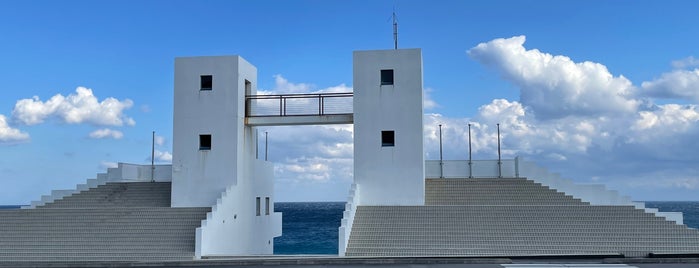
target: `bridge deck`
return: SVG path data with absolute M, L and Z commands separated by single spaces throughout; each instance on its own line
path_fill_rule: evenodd
M 349 92 L 347 93 L 329 93 L 307 94 L 262 95 L 250 95 L 246 96 L 246 115 L 245 124 L 252 126 L 315 125 L 330 124 L 353 124 L 353 93 Z

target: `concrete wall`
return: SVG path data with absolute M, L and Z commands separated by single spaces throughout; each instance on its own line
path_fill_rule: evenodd
M 167 182 L 171 181 L 172 170 L 171 165 L 155 165 L 154 168 L 150 165 L 144 165 L 121 163 L 115 168 L 108 168 L 106 173 L 98 173 L 95 179 L 87 179 L 85 183 L 76 185 L 76 189 L 64 190 L 52 190 L 49 195 L 42 195 L 39 200 L 31 201 L 29 205 L 22 206 L 22 209 L 33 209 L 74 194 L 94 188 L 109 182 L 150 182 L 152 177 L 158 182 Z M 150 174 L 153 169 L 153 175 Z
M 338 256 L 345 256 L 346 251 L 350 236 L 356 211 L 357 204 L 359 204 L 359 197 L 360 195 L 357 191 L 356 184 L 352 184 L 343 214 L 343 217 L 341 221 L 341 225 L 338 229 L 339 233 L 338 240 Z
M 249 128 L 244 130 L 245 102 L 245 79 L 251 83 L 251 94 L 255 94 L 257 69 L 239 56 L 221 56 L 219 57 L 199 57 L 179 58 L 175 60 L 174 115 L 173 142 L 173 170 L 172 203 L 173 207 L 197 207 L 214 205 L 217 199 L 228 187 L 237 184 L 237 178 L 244 177 L 243 166 L 249 152 L 244 151 L 254 141 Z M 199 134 L 211 134 L 211 150 L 199 150 Z M 200 75 L 213 75 L 212 90 L 200 90 Z
M 660 212 L 656 209 L 645 208 L 644 202 L 633 202 L 630 197 L 621 195 L 616 191 L 606 189 L 605 185 L 597 184 L 575 184 L 572 180 L 560 177 L 561 174 L 553 173 L 531 161 L 519 160 L 519 166 L 520 175 L 528 178 L 551 188 L 580 199 L 593 205 L 613 205 L 634 206 L 638 209 L 643 209 L 648 213 L 654 213 L 656 216 L 665 218 L 666 220 L 673 221 L 678 224 L 683 224 L 683 214 L 680 212 Z
M 202 221 L 202 226 L 196 230 L 196 257 L 246 255 L 273 254 L 273 238 L 282 234 L 282 213 L 274 213 L 273 186 L 274 188 L 273 167 L 271 163 L 253 159 L 251 170 L 252 177 L 241 179 L 237 185 L 231 186 L 219 197 L 211 212 L 207 214 L 207 219 Z M 257 215 L 257 197 L 260 197 L 260 216 Z M 266 206 L 266 198 L 269 198 L 269 211 Z
M 424 177 L 423 124 L 423 105 L 422 57 L 420 49 L 400 49 L 396 50 L 355 51 L 353 55 L 354 121 L 354 179 L 360 194 L 359 205 L 424 205 Z M 381 142 L 381 131 L 395 131 L 395 146 L 384 147 Z M 394 69 L 394 85 L 381 85 L 381 78 L 380 74 L 383 69 Z

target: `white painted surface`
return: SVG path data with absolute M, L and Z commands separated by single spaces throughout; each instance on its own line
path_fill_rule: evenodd
M 172 207 L 212 207 L 212 211 L 196 233 L 196 257 L 222 255 L 227 256 L 273 254 L 273 237 L 281 235 L 281 213 L 273 213 L 273 164 L 255 159 L 255 145 L 257 138 L 253 127 L 245 125 L 245 95 L 256 94 L 257 71 L 255 67 L 237 55 L 217 57 L 201 57 L 177 58 L 175 64 L 174 120 L 173 134 Z M 212 90 L 200 90 L 200 75 L 212 75 Z M 211 150 L 199 150 L 199 135 L 211 135 Z M 260 216 L 255 215 L 259 196 L 262 211 Z M 269 215 L 265 214 L 266 197 L 270 200 Z M 246 90 L 246 80 L 250 85 Z
M 655 209 L 648 209 L 643 202 L 633 202 L 630 197 L 620 195 L 617 191 L 607 190 L 604 185 L 594 184 L 575 184 L 572 180 L 563 178 L 558 174 L 550 172 L 546 169 L 537 165 L 533 162 L 524 160 L 519 160 L 519 166 L 520 176 L 533 180 L 551 188 L 565 193 L 586 202 L 588 202 L 592 205 L 612 205 L 633 206 L 638 209 L 643 209 L 648 213 L 653 213 L 659 217 L 663 217 L 667 220 L 673 221 L 678 224 L 683 224 L 683 216 L 681 212 L 660 212 Z
M 117 168 L 108 168 L 106 173 L 97 174 L 97 179 L 89 179 L 83 184 L 76 185 L 76 189 L 64 190 L 53 190 L 50 195 L 42 195 L 38 201 L 32 201 L 28 206 L 22 206 L 22 209 L 32 209 L 50 203 L 68 196 L 100 186 L 110 182 L 151 182 L 152 165 L 142 165 L 122 163 L 118 163 Z M 155 165 L 153 171 L 153 176 L 157 182 L 166 182 L 171 181 L 172 172 L 171 165 Z
M 357 204 L 359 203 L 359 193 L 358 195 L 356 184 L 352 184 L 343 214 L 343 217 L 341 221 L 341 226 L 339 227 L 338 252 L 338 256 L 345 256 L 346 251 L 350 236 L 356 211 Z
M 212 208 L 212 212 L 207 214 L 207 219 L 202 221 L 201 227 L 196 230 L 196 257 L 221 255 L 222 256 L 273 254 L 273 238 L 282 235 L 282 213 L 274 213 L 274 201 L 272 197 L 274 184 L 273 171 L 273 165 L 269 162 L 257 160 L 252 160 L 253 164 L 252 170 L 246 171 L 254 175 L 248 179 L 239 180 L 237 185 L 231 186 L 223 193 Z M 261 215 L 257 216 L 256 197 L 261 199 Z M 267 214 L 265 198 L 270 197 L 269 215 Z
M 243 173 L 244 165 L 249 153 L 243 149 L 252 146 L 253 139 L 249 127 L 245 130 L 244 121 L 245 79 L 251 83 L 251 94 L 256 93 L 257 69 L 239 56 L 219 56 L 217 57 L 199 57 L 177 58 L 175 62 L 173 149 L 173 164 L 172 207 L 205 207 L 214 205 L 217 199 L 228 187 L 236 184 L 238 179 L 245 177 Z M 200 134 L 211 134 L 212 146 L 210 150 L 199 150 L 199 138 Z M 213 75 L 212 90 L 200 90 L 200 75 Z
M 400 49 L 393 50 L 355 51 L 353 55 L 353 77 L 354 99 L 353 103 L 354 119 L 354 181 L 359 191 L 359 205 L 424 205 L 424 179 L 423 122 L 423 105 L 422 57 L 420 49 Z M 381 131 L 395 130 L 395 147 L 381 147 Z M 381 86 L 379 72 L 383 69 L 394 69 L 394 84 Z

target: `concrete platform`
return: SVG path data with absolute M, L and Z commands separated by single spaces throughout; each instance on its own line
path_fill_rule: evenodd
M 91 267 L 266 267 L 271 266 L 296 267 L 340 267 L 344 268 L 355 267 L 434 267 L 447 268 L 456 267 L 479 268 L 621 268 L 629 267 L 646 268 L 699 268 L 699 258 L 576 258 L 572 256 L 564 258 L 464 258 L 457 257 L 441 258 L 432 258 L 428 257 L 420 258 L 405 257 L 399 258 L 343 258 L 335 256 L 321 256 L 272 256 L 258 257 L 254 256 L 233 258 L 219 257 L 212 259 L 170 262 L 4 262 L 0 259 L 0 267 L 53 267 L 57 268 L 70 267 L 86 268 Z

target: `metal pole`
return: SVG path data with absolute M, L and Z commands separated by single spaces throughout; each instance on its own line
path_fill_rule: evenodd
M 469 167 L 469 178 L 473 178 L 472 173 L 472 154 L 471 135 L 471 125 L 469 122 L 468 127 L 468 132 L 469 150 L 469 159 L 468 163 Z
M 443 158 L 442 139 L 442 126 L 443 125 L 439 124 L 439 139 L 440 165 L 440 178 L 444 178 L 443 173 Z
M 265 131 L 265 161 L 269 160 L 268 159 L 268 133 L 269 132 Z
M 151 182 L 154 182 L 154 169 L 155 171 L 154 162 L 154 154 L 155 148 L 154 150 L 155 138 L 155 131 L 152 131 L 152 142 L 151 167 Z
M 497 127 L 497 133 L 498 151 L 498 177 L 501 178 L 502 176 L 502 167 L 501 156 L 500 137 L 500 125 L 498 122 Z

